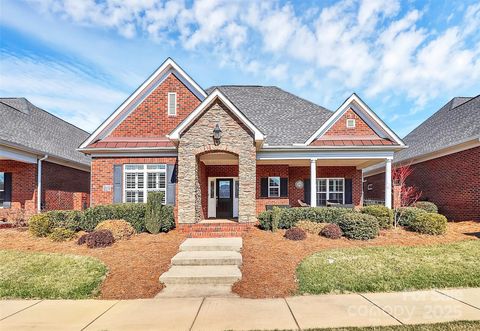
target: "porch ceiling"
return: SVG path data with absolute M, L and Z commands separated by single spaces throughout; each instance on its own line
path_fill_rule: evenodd
M 354 166 L 360 169 L 371 166 L 377 164 L 383 164 L 385 160 L 379 159 L 331 159 L 327 160 L 317 160 L 317 166 Z M 302 160 L 294 159 L 287 160 L 257 160 L 257 165 L 282 165 L 297 166 L 301 166 L 310 167 L 310 161 L 311 160 L 307 159 Z
M 237 165 L 238 163 L 238 156 L 229 153 L 219 152 L 213 152 L 215 153 L 210 153 L 204 154 L 200 156 L 200 161 L 204 163 L 206 165 Z

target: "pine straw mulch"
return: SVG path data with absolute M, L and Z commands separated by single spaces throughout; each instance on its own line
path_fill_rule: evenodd
M 242 297 L 253 298 L 264 298 L 283 297 L 295 294 L 297 287 L 295 275 L 298 264 L 306 257 L 321 250 L 348 247 L 355 247 L 396 245 L 407 246 L 446 243 L 471 239 L 480 240 L 480 222 L 467 221 L 455 223 L 448 223 L 447 234 L 440 236 L 429 236 L 407 231 L 401 228 L 382 231 L 379 237 L 368 241 L 349 240 L 344 238 L 334 240 L 312 235 L 308 235 L 307 239 L 302 241 L 291 241 L 283 238 L 284 231 L 278 231 L 274 233 L 254 228 L 244 235 L 242 255 L 243 259 L 242 272 L 242 279 L 233 286 L 233 291 Z
M 100 259 L 108 268 L 108 274 L 101 287 L 100 299 L 121 299 L 152 298 L 164 287 L 159 281 L 159 276 L 169 268 L 171 258 L 177 253 L 180 243 L 185 239 L 185 235 L 177 231 L 155 235 L 143 233 L 134 236 L 130 239 L 116 242 L 112 247 L 89 249 L 84 245 L 80 246 L 76 244 L 76 240 L 60 243 L 56 243 L 47 238 L 36 238 L 27 231 L 23 231 L 16 229 L 1 229 L 0 234 L 0 249 L 11 249 L 25 251 L 55 252 L 59 253 L 91 256 Z

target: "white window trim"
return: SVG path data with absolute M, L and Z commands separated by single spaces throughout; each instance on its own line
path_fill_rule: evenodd
M 278 176 L 271 176 L 269 177 L 268 178 L 268 197 L 273 197 L 277 198 L 281 196 L 281 191 L 280 193 L 281 187 L 281 178 Z M 270 178 L 278 178 L 279 182 L 278 186 L 272 186 L 270 184 Z M 272 195 L 270 194 L 270 190 L 271 186 L 272 188 L 276 188 L 278 187 L 278 195 Z
M 176 116 L 177 114 L 177 93 L 175 92 L 168 92 L 167 103 L 167 112 L 168 116 Z M 173 110 L 173 112 L 171 112 L 170 103 L 171 105 L 171 97 L 174 96 L 175 100 L 175 104 Z
M 126 173 L 143 173 L 144 183 L 143 191 L 144 197 L 144 203 L 146 203 L 148 198 L 148 192 L 151 191 L 164 192 L 164 202 L 168 201 L 167 198 L 167 164 L 159 164 L 155 163 L 149 164 L 139 164 L 133 163 L 131 164 L 124 164 L 123 167 L 123 185 L 122 183 L 123 189 L 123 197 L 122 199 L 123 203 L 126 203 L 126 194 L 127 190 L 136 191 L 140 191 L 137 189 L 126 189 Z M 165 173 L 165 187 L 166 188 L 162 189 L 148 190 L 148 173 Z M 147 169 L 147 165 L 153 165 L 151 164 L 159 165 L 163 165 L 165 169 Z M 136 169 L 130 170 L 125 168 L 132 165 L 143 165 L 143 170 Z M 138 184 L 138 177 L 136 177 L 136 184 Z M 138 203 L 137 201 L 133 203 Z
M 342 193 L 343 195 L 342 204 L 345 204 L 345 178 L 335 177 L 331 177 L 333 178 L 316 178 L 317 182 L 316 183 L 316 193 L 315 197 L 317 200 L 318 193 L 326 193 L 326 202 L 330 201 L 329 200 L 329 194 L 332 193 Z M 330 192 L 329 185 L 329 181 L 332 180 L 342 180 L 342 186 L 343 190 L 341 191 L 334 191 Z M 318 180 L 326 180 L 326 191 L 319 191 L 318 188 Z M 318 205 L 318 200 L 317 203 Z
M 356 120 L 354 119 L 346 119 L 346 127 L 350 129 L 352 129 L 356 127 Z M 349 121 L 353 121 L 353 125 L 349 125 Z

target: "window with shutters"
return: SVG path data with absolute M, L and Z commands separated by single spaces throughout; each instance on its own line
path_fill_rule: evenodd
M 268 197 L 280 197 L 280 177 L 268 177 Z
M 168 95 L 168 115 L 171 116 L 176 116 L 177 110 L 177 94 L 173 92 L 169 92 Z
M 3 206 L 5 198 L 5 174 L 2 172 L 0 172 L 0 208 L 3 208 Z
M 325 206 L 327 202 L 344 204 L 345 196 L 345 191 L 344 178 L 317 178 L 316 187 L 317 192 L 316 196 L 317 198 L 317 206 Z
M 148 193 L 154 191 L 164 192 L 164 204 L 167 200 L 166 179 L 166 164 L 126 164 L 124 167 L 124 202 L 142 203 L 147 201 Z

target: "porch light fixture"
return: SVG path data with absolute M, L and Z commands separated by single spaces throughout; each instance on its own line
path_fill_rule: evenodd
M 213 131 L 213 135 L 214 145 L 217 146 L 220 144 L 222 131 L 220 128 L 218 123 L 217 123 Z

